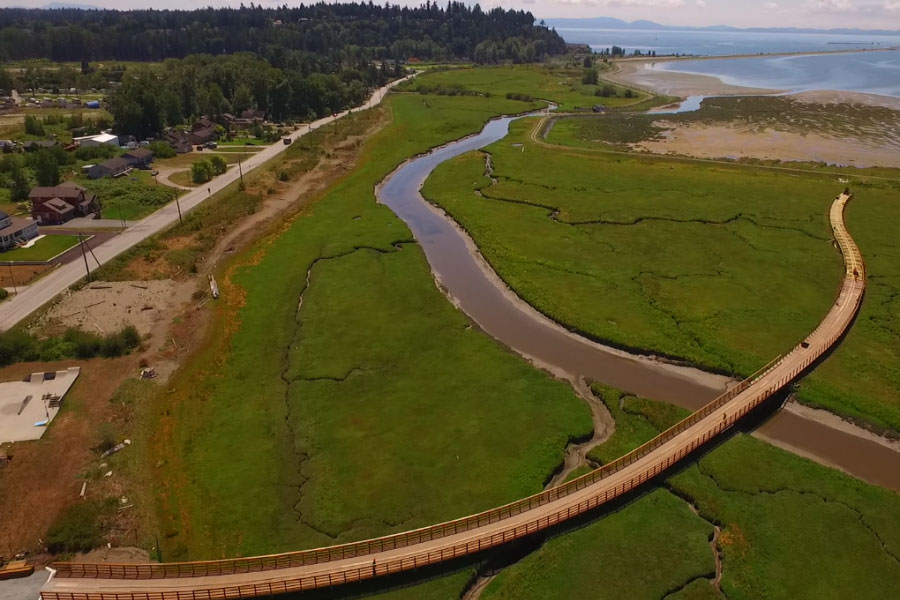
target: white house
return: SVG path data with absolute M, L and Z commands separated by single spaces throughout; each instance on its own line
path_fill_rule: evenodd
M 73 138 L 73 142 L 78 144 L 81 146 L 92 146 L 109 145 L 117 147 L 119 146 L 119 137 L 108 132 L 103 132 L 103 133 L 95 135 L 77 137 Z
M 20 242 L 24 242 L 38 235 L 38 227 L 36 222 L 30 220 L 12 217 L 1 211 L 0 212 L 0 249 L 4 250 L 14 247 Z

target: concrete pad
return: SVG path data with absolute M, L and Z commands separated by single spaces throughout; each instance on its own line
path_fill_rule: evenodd
M 41 568 L 36 568 L 34 573 L 28 577 L 11 579 L 0 582 L 0 600 L 39 600 L 41 587 L 48 581 L 50 574 L 48 570 Z
M 35 373 L 30 376 L 30 381 L 17 381 L 0 383 L 0 443 L 24 441 L 40 439 L 49 424 L 59 411 L 59 406 L 50 406 L 51 402 L 56 404 L 56 397 L 60 403 L 80 373 L 80 367 L 71 367 L 66 370 L 46 373 Z M 47 425 L 35 427 L 35 423 L 47 420 Z

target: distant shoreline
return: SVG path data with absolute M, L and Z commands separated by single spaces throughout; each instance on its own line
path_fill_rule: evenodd
M 688 60 L 713 60 L 720 59 L 724 60 L 758 58 L 825 55 L 846 54 L 881 52 L 900 51 L 900 46 L 890 46 L 892 47 L 866 48 L 792 52 L 764 52 L 749 54 L 717 55 L 693 55 L 649 57 L 645 55 L 613 59 L 616 63 L 625 62 L 645 62 L 649 60 L 656 62 L 670 62 Z
M 730 84 L 715 76 L 652 68 L 655 63 L 688 60 L 721 60 L 799 56 L 807 56 L 896 51 L 900 48 L 891 48 L 821 51 L 693 57 L 636 57 L 613 60 L 614 71 L 602 74 L 610 81 L 653 93 L 685 98 L 691 96 L 742 96 L 767 95 L 791 93 L 792 90 L 757 88 Z M 798 91 L 791 96 L 802 101 L 821 103 L 855 103 L 892 108 L 900 111 L 900 98 L 860 92 L 833 90 Z

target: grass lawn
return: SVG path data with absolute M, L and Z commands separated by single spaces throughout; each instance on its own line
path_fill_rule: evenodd
M 469 513 L 538 491 L 561 459 L 567 439 L 590 432 L 590 412 L 565 383 L 555 381 L 509 353 L 472 326 L 436 289 L 424 257 L 405 226 L 385 207 L 374 202 L 373 186 L 407 157 L 472 132 L 494 114 L 524 111 L 532 105 L 498 98 L 457 97 L 405 95 L 388 99 L 393 122 L 368 140 L 359 165 L 278 236 L 245 253 L 237 262 L 253 264 L 222 279 L 223 304 L 240 300 L 236 315 L 222 314 L 228 335 L 224 348 L 211 350 L 185 371 L 183 414 L 174 415 L 180 465 L 167 469 L 160 496 L 167 560 L 272 552 L 328 544 L 398 531 Z
M 29 248 L 18 248 L 0 253 L 0 260 L 7 261 L 44 261 L 48 260 L 78 244 L 78 237 L 74 235 L 46 235 Z
M 843 188 L 834 175 L 770 170 L 757 167 L 675 162 L 666 159 L 547 148 L 533 144 L 528 134 L 534 121 L 513 123 L 510 136 L 490 147 L 496 185 L 484 176 L 484 154 L 471 153 L 439 167 L 423 187 L 426 197 L 445 208 L 466 228 L 495 270 L 526 301 L 568 327 L 615 346 L 652 351 L 722 372 L 748 374 L 791 347 L 816 326 L 831 304 L 842 273 L 841 257 L 833 248 L 826 212 L 832 198 Z M 848 209 L 848 223 L 870 266 L 871 283 L 860 320 L 831 359 L 801 385 L 801 400 L 900 431 L 900 327 L 896 319 L 900 271 L 898 242 L 889 225 L 900 217 L 900 195 L 890 182 L 872 180 L 854 185 L 857 198 Z
M 168 180 L 175 184 L 187 187 L 194 187 L 199 185 L 193 182 L 191 172 L 190 170 L 184 170 L 175 172 L 169 175 Z
M 651 95 L 636 90 L 634 98 L 624 98 L 624 87 L 602 81 L 597 85 L 586 85 L 581 83 L 583 69 L 577 69 L 536 65 L 517 66 L 505 66 L 439 70 L 427 74 L 402 85 L 401 89 L 412 91 L 425 89 L 458 87 L 473 92 L 502 97 L 509 93 L 526 95 L 538 99 L 551 100 L 559 105 L 561 110 L 572 110 L 577 107 L 586 108 L 599 104 L 612 108 L 634 105 L 648 99 Z M 596 96 L 594 91 L 611 84 L 618 96 L 606 98 Z
M 80 176 L 75 179 L 76 183 L 97 194 L 102 205 L 102 214 L 103 218 L 133 220 L 141 218 L 151 213 L 174 199 L 174 190 L 170 187 L 157 184 L 150 176 L 148 171 L 141 171 L 135 170 L 126 176 L 115 178 L 103 178 L 93 180 Z
M 175 157 L 155 160 L 153 164 L 154 168 L 164 167 L 169 168 L 180 168 L 189 169 L 193 163 L 203 160 L 209 160 L 213 155 L 217 155 L 221 156 L 225 159 L 227 164 L 237 164 L 239 157 L 242 161 L 247 159 L 243 156 L 235 152 L 227 152 L 219 153 L 212 150 L 194 151 L 188 153 L 176 155 Z
M 738 434 L 623 508 L 574 531 L 546 541 L 536 552 L 501 572 L 482 595 L 484 599 L 512 598 L 524 600 L 554 597 L 577 598 L 676 598 L 680 600 L 721 599 L 825 599 L 890 597 L 900 584 L 900 524 L 895 517 L 900 509 L 900 497 L 896 493 L 867 484 L 774 447 L 749 436 Z M 623 395 L 615 389 L 594 387 L 611 409 L 625 401 L 625 410 L 613 410 L 617 428 L 615 438 L 595 449 L 594 454 L 616 456 L 637 446 L 682 416 L 667 405 Z M 721 593 L 711 583 L 715 571 L 709 542 L 714 524 L 721 529 L 716 545 L 723 563 Z
M 270 143 L 258 138 L 247 136 L 238 136 L 229 141 L 224 141 L 218 142 L 218 146 L 231 147 L 237 146 L 250 147 L 262 147 L 270 145 Z

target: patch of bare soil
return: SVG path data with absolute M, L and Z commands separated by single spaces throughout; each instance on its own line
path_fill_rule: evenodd
M 0 267 L 0 287 L 9 288 L 26 285 L 50 269 L 50 265 L 18 265 L 10 267 Z
M 677 124 L 667 121 L 658 121 L 657 124 L 668 128 L 658 139 L 643 141 L 631 146 L 636 149 L 661 154 L 671 153 L 702 158 L 754 158 L 766 160 L 821 162 L 834 165 L 864 167 L 880 166 L 885 167 L 900 167 L 900 146 L 887 139 L 879 140 L 868 138 L 840 137 L 811 132 L 806 133 L 777 130 L 769 127 L 761 129 L 741 123 L 723 124 L 711 124 L 695 123 Z
M 182 294 L 176 293 L 179 284 L 171 280 L 153 280 L 149 281 L 132 281 L 98 282 L 88 285 L 77 291 L 67 291 L 60 301 L 39 317 L 31 328 L 33 332 L 43 336 L 59 335 L 69 327 L 101 334 L 109 334 L 120 330 L 127 326 L 135 326 L 142 336 L 152 333 L 156 322 L 171 320 L 171 316 L 183 301 Z
M 136 564 L 150 562 L 150 556 L 148 552 L 142 548 L 130 547 L 110 547 L 93 550 L 91 552 L 78 554 L 74 560 L 78 562 L 87 563 L 106 563 L 129 564 Z

